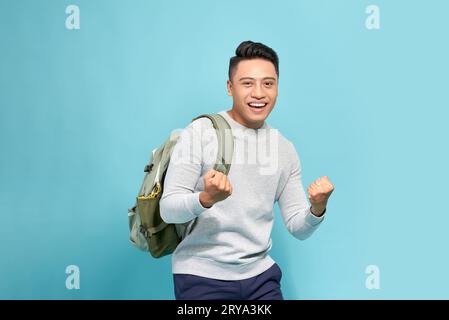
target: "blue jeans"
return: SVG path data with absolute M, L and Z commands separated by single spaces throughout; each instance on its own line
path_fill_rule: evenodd
M 282 272 L 276 262 L 269 269 L 258 275 L 247 279 L 239 280 L 224 280 L 214 279 L 188 274 L 173 274 L 174 280 L 174 289 L 176 300 L 283 300 L 280 284 L 282 276 Z

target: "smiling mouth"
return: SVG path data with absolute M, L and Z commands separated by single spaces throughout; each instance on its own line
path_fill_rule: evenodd
M 269 104 L 265 103 L 248 103 L 248 106 L 252 108 L 259 109 L 261 109 L 267 106 Z

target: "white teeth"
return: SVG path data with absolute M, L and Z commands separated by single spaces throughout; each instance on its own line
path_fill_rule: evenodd
M 263 103 L 251 103 L 248 105 L 255 107 L 263 107 L 267 104 Z

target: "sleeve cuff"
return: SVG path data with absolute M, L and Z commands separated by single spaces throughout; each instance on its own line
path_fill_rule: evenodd
M 315 216 L 311 211 L 311 208 L 309 207 L 308 206 L 306 220 L 309 224 L 313 225 L 317 225 L 322 222 L 326 214 L 327 208 L 324 210 L 323 214 L 319 217 Z
M 192 205 L 192 214 L 196 215 L 194 216 L 198 216 L 203 212 L 210 208 L 203 207 L 199 199 L 200 192 L 196 192 L 192 194 L 192 200 L 193 198 Z

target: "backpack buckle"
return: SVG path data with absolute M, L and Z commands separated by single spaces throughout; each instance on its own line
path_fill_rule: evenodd
M 149 236 L 149 233 L 147 229 L 142 225 L 140 225 L 140 230 L 139 230 L 142 235 L 146 238 L 150 237 Z

